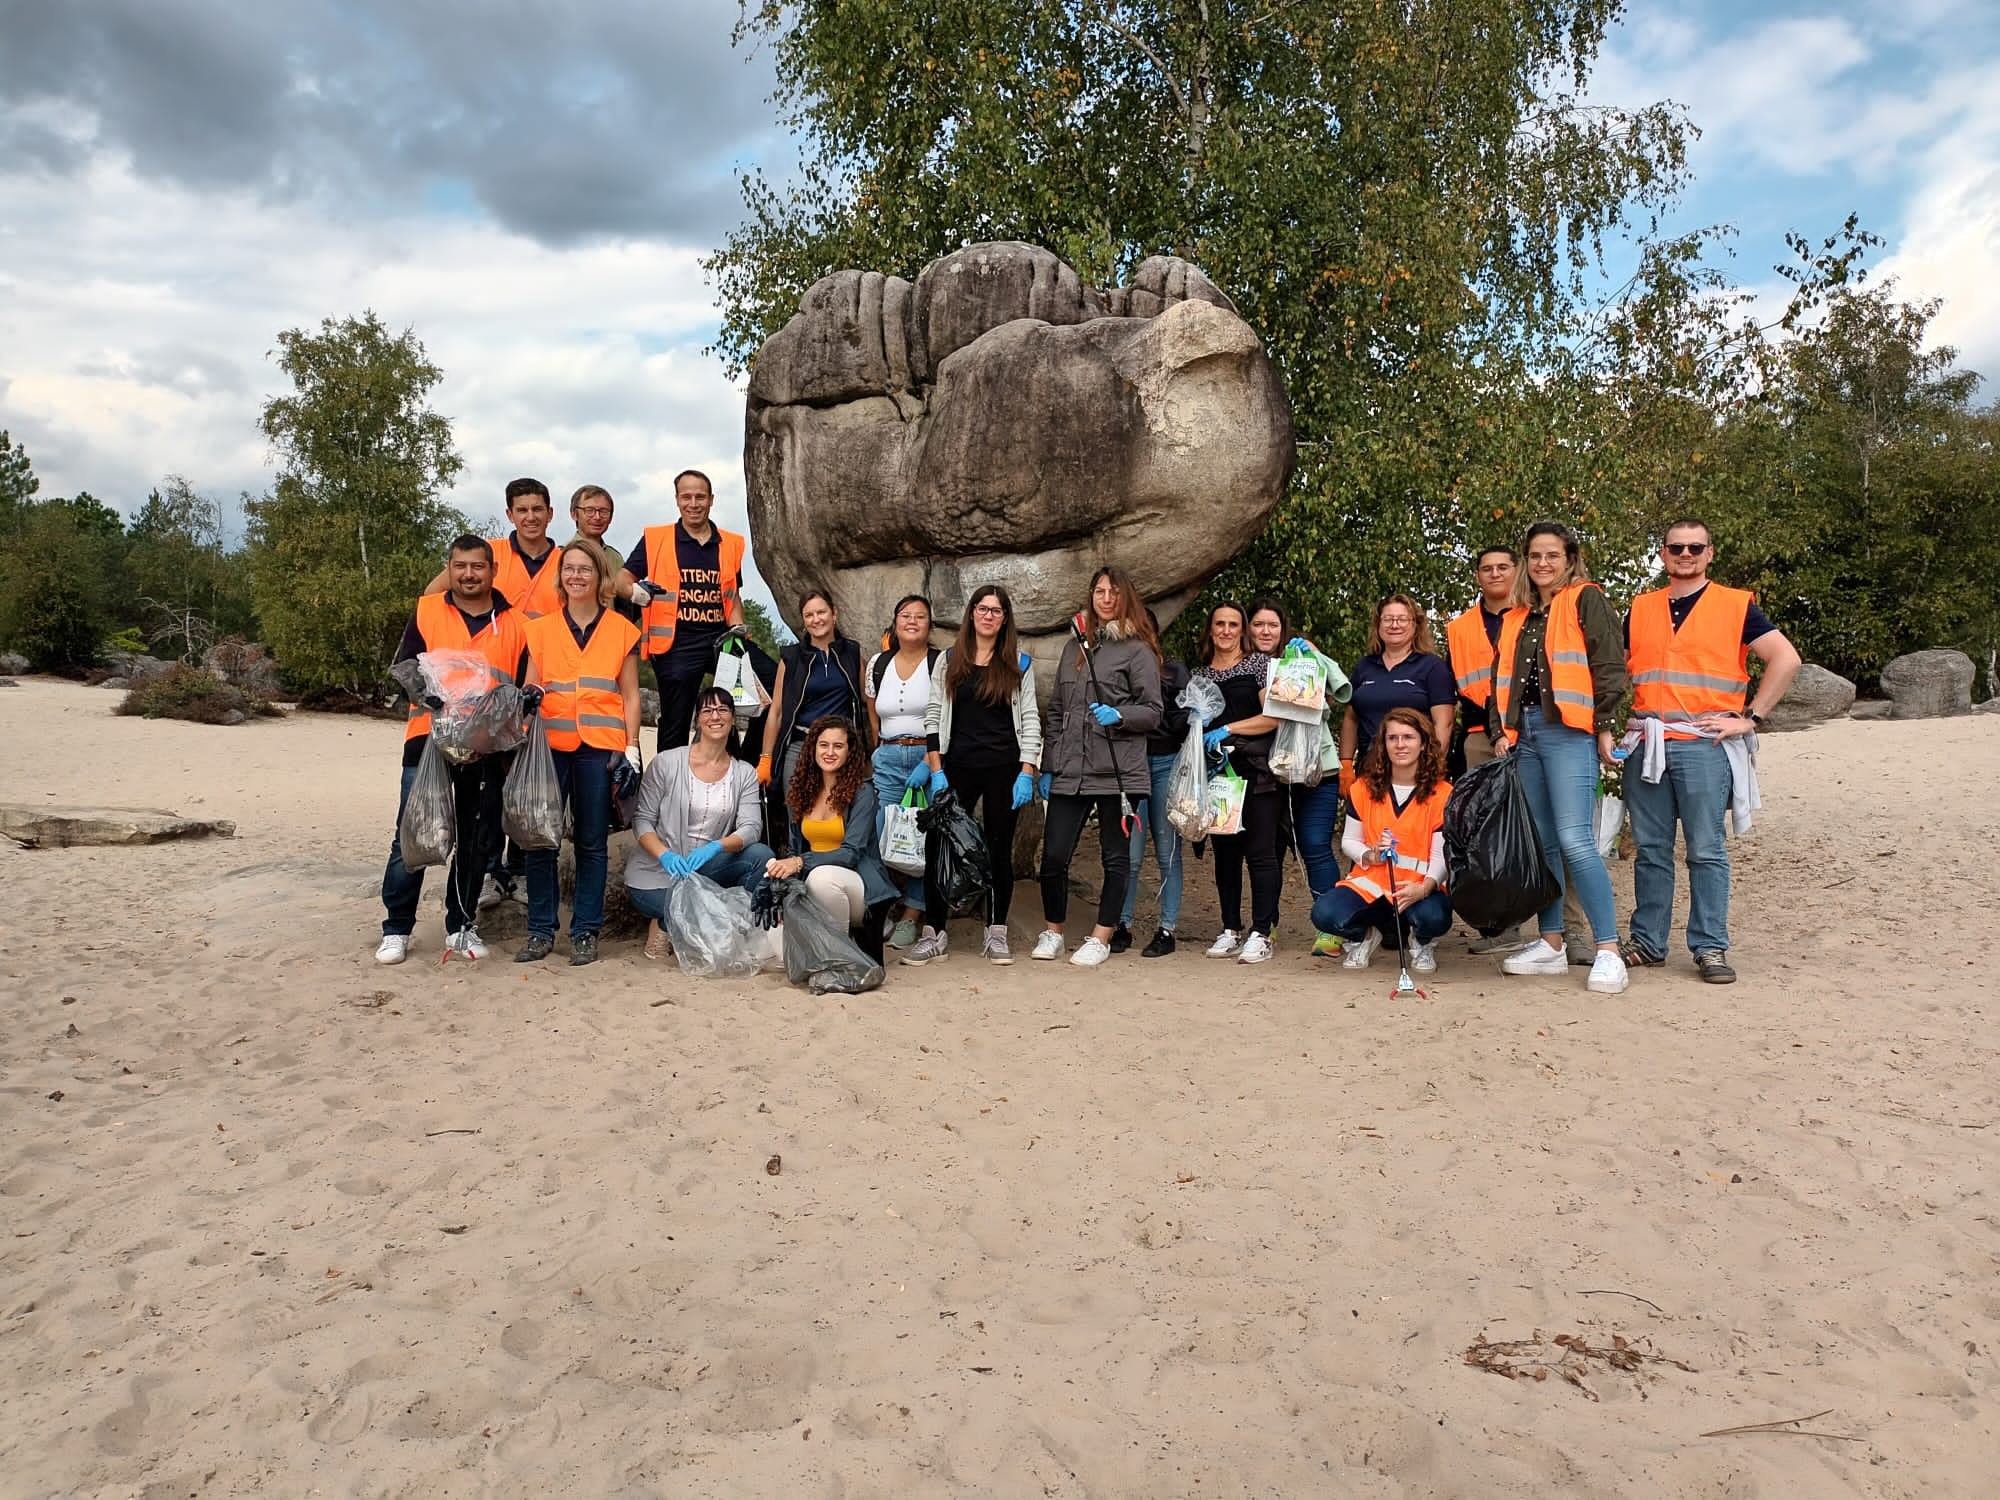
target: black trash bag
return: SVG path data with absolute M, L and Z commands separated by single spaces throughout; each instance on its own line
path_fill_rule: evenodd
M 949 788 L 918 814 L 918 824 L 927 834 L 927 855 L 936 873 L 936 884 L 950 912 L 963 913 L 979 905 L 992 887 L 991 864 L 982 828 Z
M 622 754 L 613 763 L 611 774 L 611 793 L 609 813 L 609 832 L 616 833 L 630 828 L 642 781 L 642 773 Z
M 858 994 L 880 986 L 884 978 L 883 966 L 864 954 L 849 934 L 844 924 L 828 914 L 800 881 L 784 883 L 790 887 L 783 895 L 783 946 L 787 976 L 794 984 L 803 984 L 814 994 L 835 993 Z
M 1505 929 L 1536 915 L 1559 897 L 1562 888 L 1546 862 L 1522 785 L 1516 755 L 1509 753 L 1467 772 L 1454 784 L 1443 819 L 1448 894 L 1455 913 L 1471 925 L 1483 929 Z
M 538 715 L 529 729 L 527 743 L 518 751 L 502 785 L 502 829 L 523 850 L 552 850 L 560 848 L 565 820 L 561 791 L 542 721 Z
M 446 762 L 435 741 L 427 739 L 399 822 L 398 843 L 405 868 L 412 870 L 448 863 L 455 846 L 456 832 L 455 797 Z

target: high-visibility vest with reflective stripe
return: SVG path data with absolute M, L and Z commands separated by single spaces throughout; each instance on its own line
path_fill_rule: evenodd
M 497 682 L 514 682 L 521 655 L 527 645 L 526 629 L 517 611 L 510 607 L 496 609 L 491 622 L 474 637 L 467 630 L 465 619 L 448 594 L 420 596 L 415 613 L 416 624 L 426 650 L 475 650 L 487 659 Z M 431 726 L 431 713 L 420 705 L 412 703 L 406 725 L 406 741 L 429 734 Z
M 1595 696 L 1585 637 L 1580 622 L 1578 600 L 1583 589 L 1598 585 L 1580 582 L 1563 587 L 1549 603 L 1543 644 L 1549 672 L 1542 686 L 1542 703 L 1545 710 L 1553 703 L 1562 724 L 1589 734 L 1595 730 Z M 1498 644 L 1494 690 L 1499 716 L 1504 724 L 1514 692 L 1516 658 L 1520 634 L 1530 612 L 1524 606 L 1507 611 Z M 1518 729 L 1507 730 L 1510 743 L 1518 738 Z
M 643 654 L 649 657 L 666 655 L 672 646 L 677 627 L 680 586 L 676 525 L 646 527 L 643 533 L 649 580 L 670 590 L 643 610 L 644 636 Z M 718 567 L 725 619 L 734 605 L 740 608 L 741 571 L 747 545 L 743 536 L 718 528 Z
M 550 748 L 572 752 L 582 745 L 622 752 L 627 744 L 624 704 L 618 678 L 626 657 L 640 637 L 637 627 L 611 609 L 602 612 L 586 648 L 579 649 L 564 614 L 560 611 L 531 622 L 527 628 L 528 645 L 544 695 L 539 713 Z
M 1450 662 L 1459 695 L 1483 708 L 1490 702 L 1494 672 L 1494 644 L 1486 634 L 1483 604 L 1476 604 L 1451 621 L 1447 628 L 1447 645 Z
M 1393 795 L 1377 799 L 1364 780 L 1356 780 L 1350 793 L 1350 804 L 1363 829 L 1363 842 L 1370 849 L 1379 849 L 1385 831 L 1396 835 L 1395 882 L 1399 887 L 1429 878 L 1433 842 L 1442 825 L 1451 785 L 1440 781 L 1428 798 L 1412 797 L 1399 814 L 1394 807 Z M 1346 878 L 1338 882 L 1369 901 L 1388 897 L 1391 892 L 1387 861 L 1378 864 L 1354 865 Z
M 1748 612 L 1755 594 L 1710 582 L 1678 631 L 1673 628 L 1669 591 L 1663 589 L 1640 595 L 1633 602 L 1629 617 L 1628 665 L 1634 688 L 1634 716 L 1668 720 L 1668 737 L 1689 738 L 1670 726 L 1709 713 L 1738 713 L 1744 708 L 1749 688 L 1748 649 L 1742 638 Z
M 537 573 L 531 576 L 508 537 L 489 539 L 496 560 L 493 585 L 527 621 L 560 611 L 563 604 L 560 585 L 560 552 L 552 546 Z

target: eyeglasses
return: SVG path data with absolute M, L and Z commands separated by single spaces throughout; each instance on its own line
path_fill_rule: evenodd
M 1700 556 L 1708 550 L 1709 542 L 1701 543 L 1664 543 L 1664 550 L 1674 556 Z
M 984 616 L 1001 616 L 1005 614 L 1005 610 L 1003 606 L 991 604 L 981 604 L 974 607 L 973 613 Z
M 612 510 L 604 508 L 591 508 L 585 507 L 574 512 L 580 517 L 587 517 L 595 519 L 609 519 L 613 514 Z
M 721 704 L 709 704 L 701 707 L 698 711 L 698 716 L 702 717 L 726 715 L 733 716 L 735 712 L 733 706 Z

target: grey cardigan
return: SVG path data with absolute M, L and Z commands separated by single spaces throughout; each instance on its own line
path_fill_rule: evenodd
M 1012 717 L 1020 762 L 1039 768 L 1042 762 L 1043 732 L 1037 701 L 1033 661 L 1025 652 L 1019 656 L 1021 680 L 1012 700 Z M 954 706 L 944 684 L 952 652 L 946 650 L 932 667 L 930 677 L 930 696 L 925 715 L 927 739 L 940 754 L 949 749 Z
M 1134 797 L 1149 797 L 1151 784 L 1146 741 L 1164 717 L 1158 658 L 1142 640 L 1106 638 L 1101 632 L 1092 644 L 1087 661 L 1074 642 L 1064 645 L 1047 717 L 1046 739 L 1052 795 L 1102 795 L 1123 792 Z M 1108 728 L 1100 727 L 1088 710 L 1095 700 L 1120 710 L 1121 720 Z
M 635 835 L 651 831 L 673 852 L 688 855 L 696 847 L 688 829 L 692 777 L 688 765 L 689 747 L 677 747 L 655 757 L 645 769 L 631 823 Z M 761 790 L 753 766 L 732 758 L 728 778 L 736 803 L 735 819 L 729 833 L 741 836 L 747 846 L 761 841 L 764 823 Z M 635 839 L 624 870 L 627 888 L 662 889 L 672 884 L 670 878 Z

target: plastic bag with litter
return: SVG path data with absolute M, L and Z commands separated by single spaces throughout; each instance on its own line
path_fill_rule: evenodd
M 1453 786 L 1443 819 L 1448 892 L 1453 910 L 1466 921 L 1477 928 L 1508 928 L 1535 915 L 1560 896 L 1561 888 L 1545 860 L 1520 777 L 1517 755 L 1510 753 L 1465 772 Z
M 1279 722 L 1268 759 L 1269 767 L 1274 777 L 1281 782 L 1309 787 L 1318 785 L 1322 775 L 1321 745 L 1322 721 L 1304 722 L 1286 719 Z
M 1170 823 L 1185 839 L 1200 840 L 1209 832 L 1207 757 L 1203 742 L 1204 727 L 1222 714 L 1225 700 L 1218 685 L 1204 677 L 1192 678 L 1175 701 L 1188 712 L 1188 732 L 1177 755 L 1167 788 L 1167 815 Z
M 982 829 L 949 788 L 917 814 L 918 825 L 927 834 L 927 854 L 934 862 L 937 886 L 950 912 L 969 910 L 985 896 L 991 885 L 990 860 Z
M 885 975 L 882 966 L 863 954 L 842 923 L 827 912 L 800 881 L 790 881 L 783 897 L 782 939 L 787 978 L 816 994 L 833 993 L 857 994 L 879 987 Z
M 420 653 L 413 662 L 398 663 L 391 673 L 415 703 L 426 704 L 432 699 L 440 700 L 443 707 L 431 708 L 432 736 L 447 759 L 460 764 L 519 747 L 526 739 L 525 713 L 519 689 L 478 652 L 467 650 L 439 650 Z
M 399 822 L 398 843 L 404 866 L 411 870 L 448 863 L 455 846 L 456 832 L 455 800 L 448 767 L 434 739 L 426 742 Z
M 906 791 L 899 804 L 892 804 L 884 809 L 879 851 L 882 862 L 888 869 L 912 876 L 923 875 L 926 867 L 925 836 L 917 816 L 928 804 L 927 794 L 912 787 Z
M 681 970 L 695 977 L 731 978 L 752 976 L 762 968 L 769 951 L 768 943 L 753 917 L 751 893 L 736 887 L 723 888 L 697 872 L 675 881 L 666 903 L 667 929 Z
M 509 769 L 502 791 L 502 826 L 506 834 L 523 850 L 552 850 L 560 847 L 563 830 L 563 804 L 552 755 L 539 714 L 531 725 L 526 742 Z

